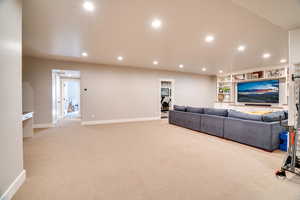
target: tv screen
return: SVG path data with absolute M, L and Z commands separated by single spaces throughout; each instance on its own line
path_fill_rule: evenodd
M 238 83 L 237 85 L 238 95 L 237 100 L 238 102 L 259 103 L 279 103 L 279 80 L 265 80 L 267 81 L 246 82 Z

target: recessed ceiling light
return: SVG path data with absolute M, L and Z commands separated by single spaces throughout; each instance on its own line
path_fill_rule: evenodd
M 288 61 L 286 59 L 282 59 L 281 58 L 280 63 L 286 63 Z
M 81 55 L 84 57 L 87 57 L 89 55 L 85 52 L 84 51 Z
M 179 68 L 183 68 L 184 66 L 185 65 L 181 64 L 180 63 Z
M 219 70 L 219 73 L 223 73 L 223 70 Z
M 202 71 L 206 71 L 207 69 L 206 68 L 202 68 Z
M 238 51 L 243 52 L 244 51 L 246 47 L 244 45 L 240 45 L 237 49 Z
M 213 37 L 215 36 L 209 35 L 207 36 L 206 36 L 205 40 L 206 42 L 210 42 L 214 41 L 215 38 Z
M 94 11 L 95 8 L 93 3 L 90 1 L 85 1 L 83 4 L 84 9 L 88 11 Z
M 159 62 L 155 60 L 154 62 L 153 60 L 153 65 L 158 65 L 159 63 Z
M 122 56 L 118 56 L 117 58 L 120 62 L 121 61 L 124 59 Z
M 264 53 L 262 57 L 265 58 L 270 58 L 271 56 L 269 53 L 265 53 L 265 55 Z
M 154 29 L 159 29 L 162 25 L 162 23 L 160 19 L 154 19 L 151 24 Z

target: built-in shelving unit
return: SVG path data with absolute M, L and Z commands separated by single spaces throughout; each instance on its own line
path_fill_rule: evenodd
M 220 102 L 231 102 L 232 100 L 232 92 L 233 90 L 232 77 L 231 75 L 227 75 L 225 76 L 219 76 L 217 79 L 217 101 Z
M 236 96 L 236 86 L 238 82 L 246 82 L 253 81 L 266 80 L 279 79 L 281 83 L 285 86 L 284 90 L 285 94 L 285 98 L 282 104 L 286 104 L 288 96 L 288 65 L 284 65 L 280 66 L 263 68 L 256 68 L 252 70 L 242 71 L 234 73 L 226 74 L 217 77 L 217 89 L 216 93 L 217 95 L 216 99 L 216 103 L 221 104 L 237 106 L 241 106 L 241 104 L 237 105 L 235 94 Z M 279 104 L 275 106 L 280 106 Z

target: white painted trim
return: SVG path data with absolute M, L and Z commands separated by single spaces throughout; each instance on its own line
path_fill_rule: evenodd
M 54 128 L 56 125 L 52 123 L 47 123 L 49 124 L 33 124 L 33 128 Z
M 26 178 L 26 172 L 24 169 L 13 182 L 0 198 L 0 200 L 11 200 L 12 198 L 24 182 Z
M 132 118 L 122 119 L 110 120 L 106 120 L 90 121 L 84 121 L 80 124 L 87 126 L 85 125 L 93 125 L 106 124 L 121 123 L 132 122 L 147 121 L 160 120 L 160 116 L 156 117 L 152 117 L 138 118 Z

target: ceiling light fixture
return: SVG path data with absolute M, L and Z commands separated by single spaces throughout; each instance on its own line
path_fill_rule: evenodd
M 183 68 L 184 66 L 185 65 L 181 64 L 180 63 L 179 68 Z
M 90 12 L 94 11 L 95 8 L 93 3 L 90 1 L 85 1 L 83 4 L 83 6 L 86 11 L 90 11 Z
M 288 61 L 286 59 L 282 59 L 281 58 L 280 63 L 286 63 Z
M 162 24 L 161 20 L 158 19 L 154 19 L 151 24 L 151 26 L 155 29 L 159 29 L 162 25 Z
M 266 58 L 270 58 L 271 56 L 271 54 L 267 53 L 265 53 L 265 55 L 264 53 L 262 57 L 266 59 Z
M 219 70 L 219 73 L 223 73 L 223 70 Z
M 208 35 L 207 37 L 206 35 L 205 41 L 207 42 L 211 42 L 215 40 L 214 36 L 210 35 Z
M 120 62 L 121 61 L 124 59 L 122 56 L 118 56 L 117 58 Z
M 89 55 L 85 52 L 84 51 L 81 55 L 84 57 L 87 57 Z
M 207 69 L 206 68 L 202 68 L 202 71 L 206 71 Z
M 246 47 L 244 45 L 240 45 L 237 49 L 238 51 L 243 52 L 244 51 Z
M 153 60 L 153 65 L 158 65 L 159 63 L 159 62 L 155 60 L 154 62 Z

